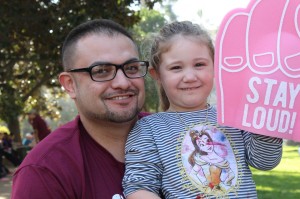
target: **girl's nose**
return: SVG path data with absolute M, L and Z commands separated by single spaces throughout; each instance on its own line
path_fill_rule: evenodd
M 196 81 L 197 80 L 196 71 L 192 69 L 185 69 L 184 74 L 183 81 L 188 82 L 192 81 Z

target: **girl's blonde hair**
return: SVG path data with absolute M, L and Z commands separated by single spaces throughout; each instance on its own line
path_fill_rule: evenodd
M 189 21 L 183 21 L 181 22 L 173 22 L 164 26 L 159 32 L 156 36 L 154 36 L 152 45 L 150 51 L 150 65 L 153 67 L 157 74 L 159 74 L 159 68 L 161 61 L 161 57 L 163 53 L 168 51 L 170 46 L 172 43 L 171 39 L 175 36 L 180 36 L 178 35 L 184 36 L 193 37 L 197 39 L 208 47 L 211 56 L 213 60 L 214 56 L 214 48 L 212 40 L 207 31 L 198 25 L 193 23 Z M 164 89 L 161 85 L 159 85 L 160 105 L 162 110 L 165 111 L 170 107 L 170 103 Z

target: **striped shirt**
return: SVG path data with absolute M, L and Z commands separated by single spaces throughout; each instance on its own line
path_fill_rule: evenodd
M 123 184 L 125 196 L 138 190 L 142 189 L 150 191 L 158 194 L 162 193 L 165 198 L 193 199 L 208 198 L 257 198 L 256 188 L 252 176 L 249 165 L 261 170 L 269 170 L 278 165 L 281 159 L 282 151 L 282 139 L 255 134 L 229 127 L 217 126 L 216 119 L 216 108 L 211 106 L 208 109 L 190 112 L 162 112 L 145 117 L 139 120 L 129 135 L 125 148 L 126 168 Z

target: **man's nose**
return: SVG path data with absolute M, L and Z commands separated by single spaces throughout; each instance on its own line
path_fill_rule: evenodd
M 112 81 L 112 87 L 115 88 L 127 89 L 130 85 L 131 84 L 130 79 L 125 76 L 124 72 L 120 69 L 118 70 L 117 70 L 115 78 Z

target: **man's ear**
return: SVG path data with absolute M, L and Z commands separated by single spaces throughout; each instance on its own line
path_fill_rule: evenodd
M 160 83 L 160 80 L 159 75 L 156 70 L 152 67 L 150 69 L 149 67 L 149 72 L 152 78 L 159 83 Z
M 59 76 L 59 81 L 60 83 L 72 99 L 75 99 L 76 97 L 76 86 L 75 82 L 73 78 L 70 74 L 71 73 L 66 72 L 62 72 Z

